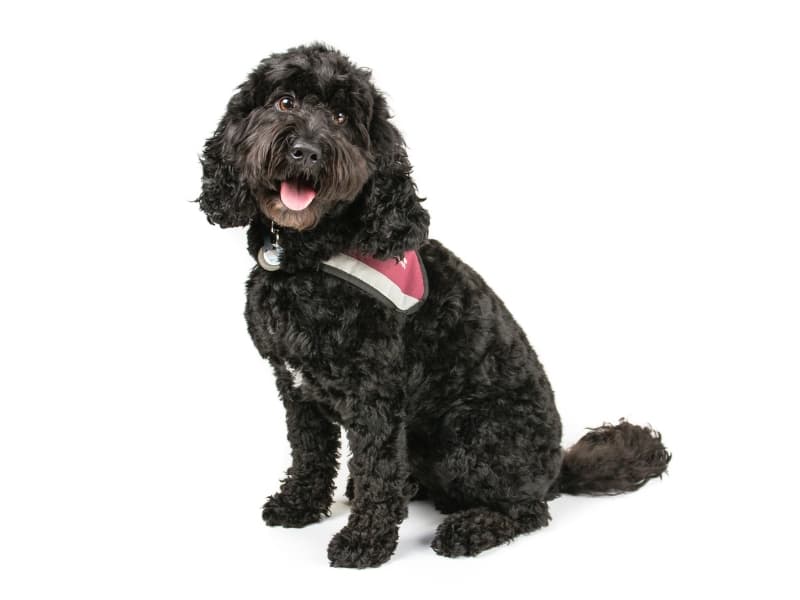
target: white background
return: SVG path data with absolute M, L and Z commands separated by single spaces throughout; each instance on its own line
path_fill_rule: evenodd
M 0 359 L 0 595 L 5 598 L 381 598 L 385 597 L 628 598 L 738 594 L 796 598 L 796 419 L 798 415 L 800 128 L 800 19 L 792 2 L 585 2 L 455 4 L 285 1 L 244 4 L 26 4 L 0 9 L 2 164 Z M 277 486 L 289 461 L 282 412 L 269 371 L 252 346 L 243 320 L 244 282 L 252 263 L 244 248 L 244 232 L 211 228 L 194 203 L 201 183 L 198 154 L 235 88 L 264 55 L 315 39 L 330 42 L 373 71 L 376 82 L 388 94 L 433 219 L 431 232 L 484 275 L 525 328 L 554 382 L 568 445 L 589 427 L 624 417 L 659 428 L 674 456 L 669 475 L 634 494 L 611 498 L 562 498 L 552 503 L 552 525 L 475 559 L 442 559 L 427 547 L 442 517 L 426 504 L 414 503 L 390 564 L 360 573 L 327 567 L 326 543 L 348 518 L 340 490 L 330 519 L 302 530 L 267 529 L 260 520 L 260 504 Z

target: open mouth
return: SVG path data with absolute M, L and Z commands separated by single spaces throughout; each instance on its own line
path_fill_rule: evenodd
M 281 202 L 290 210 L 295 211 L 300 211 L 308 207 L 316 196 L 316 190 L 312 182 L 304 178 L 292 178 L 280 182 L 279 189 L 279 194 Z

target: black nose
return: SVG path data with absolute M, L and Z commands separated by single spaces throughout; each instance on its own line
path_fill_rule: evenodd
M 297 140 L 291 147 L 289 154 L 292 159 L 301 163 L 305 167 L 310 167 L 316 164 L 319 160 L 321 155 L 321 151 L 319 146 L 305 140 Z

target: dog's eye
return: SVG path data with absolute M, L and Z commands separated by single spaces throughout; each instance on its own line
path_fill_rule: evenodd
M 286 95 L 288 96 L 283 96 L 277 100 L 276 104 L 276 108 L 281 111 L 292 111 L 295 107 L 295 101 L 293 97 Z
M 347 120 L 347 115 L 342 112 L 338 112 L 333 115 L 333 118 L 334 122 L 338 125 L 343 125 Z

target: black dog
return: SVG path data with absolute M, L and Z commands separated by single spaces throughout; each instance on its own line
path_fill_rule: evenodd
M 204 148 L 202 194 L 198 200 L 209 221 L 224 227 L 249 225 L 249 251 L 257 262 L 247 283 L 246 319 L 254 344 L 273 367 L 286 413 L 293 460 L 281 490 L 267 500 L 262 513 L 267 524 L 297 528 L 317 521 L 329 512 L 337 469 L 341 424 L 346 430 L 351 451 L 349 492 L 353 507 L 347 525 L 332 539 L 327 552 L 333 566 L 368 567 L 382 564 L 393 554 L 409 500 L 426 496 L 449 515 L 436 532 L 432 549 L 445 556 L 473 555 L 549 523 L 547 501 L 562 493 L 608 494 L 632 490 L 664 472 L 670 457 L 656 432 L 624 422 L 594 429 L 567 452 L 561 449 L 561 425 L 548 380 L 526 337 L 498 297 L 474 271 L 436 241 L 427 239 L 429 217 L 416 194 L 402 137 L 389 120 L 388 104 L 370 81 L 370 74 L 334 50 L 317 44 L 274 55 L 261 62 L 229 102 L 226 114 Z

